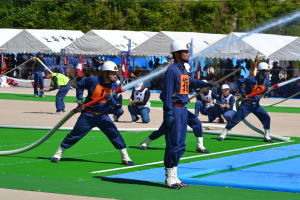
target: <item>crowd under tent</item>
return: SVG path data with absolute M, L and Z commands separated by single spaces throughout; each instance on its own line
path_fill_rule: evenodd
M 1 28 L 0 31 L 0 52 L 6 51 L 4 50 L 6 49 L 2 46 L 6 43 L 21 32 L 22 32 L 22 29 L 11 29 Z
M 226 36 L 227 35 L 221 34 L 210 34 L 206 33 L 186 32 L 177 32 L 165 31 L 161 31 L 138 46 L 132 50 L 131 55 L 136 56 L 169 56 L 170 54 L 170 45 L 173 40 L 182 40 L 186 42 L 187 44 L 192 42 L 191 41 L 193 40 L 193 44 L 191 48 L 193 49 L 193 52 L 198 52 L 207 47 L 211 45 L 222 38 Z
M 129 50 L 128 48 L 129 40 L 131 40 L 131 49 L 132 49 L 139 45 L 149 38 L 149 37 L 153 36 L 154 32 L 136 31 L 111 30 L 110 30 L 91 30 L 73 43 L 65 47 L 65 54 L 73 54 L 94 55 L 98 55 L 117 56 L 124 52 Z
M 285 46 L 281 48 L 275 52 L 270 55 L 269 58 L 275 60 L 288 60 L 286 61 L 298 60 L 299 62 L 300 58 L 300 39 L 298 36 L 298 38 Z
M 257 55 L 261 58 L 268 58 L 271 54 L 275 52 L 279 49 L 283 47 L 297 39 L 297 37 L 277 35 L 271 34 L 262 34 L 258 33 L 245 37 L 242 40 L 238 39 L 247 33 L 241 33 L 233 32 L 228 35 L 215 43 L 211 46 L 207 48 L 193 56 L 193 59 L 198 58 L 196 57 L 202 58 L 206 57 L 217 58 L 217 57 L 222 58 L 247 58 L 254 59 Z
M 5 52 L 24 53 L 32 53 L 43 52 L 60 53 L 62 49 L 71 43 L 75 41 L 83 35 L 82 31 L 64 30 L 59 30 L 37 29 L 26 29 L 14 36 L 14 37 L 0 47 L 5 48 Z

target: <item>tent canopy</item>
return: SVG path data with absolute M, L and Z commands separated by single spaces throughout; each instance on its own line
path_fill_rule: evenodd
M 3 51 L 6 49 L 3 46 L 4 44 L 17 35 L 23 30 L 21 29 L 11 29 L 1 28 L 0 31 L 0 50 Z
M 150 37 L 155 33 L 151 32 L 137 31 L 132 31 L 110 30 L 91 30 L 75 42 L 67 46 L 65 49 L 66 54 L 81 54 L 104 55 L 119 55 L 123 51 L 128 51 L 128 44 L 130 38 L 131 40 L 131 49 L 139 45 Z
M 285 46 L 281 48 L 275 52 L 270 55 L 269 57 L 270 59 L 279 60 L 300 60 L 300 39 L 298 36 L 298 38 Z
M 60 53 L 63 48 L 73 42 L 84 34 L 80 31 L 64 30 L 57 30 L 35 29 L 25 29 L 16 35 L 0 47 L 5 49 L 6 52 L 32 53 L 41 52 L 45 52 Z
M 256 33 L 242 39 L 238 39 L 242 36 L 247 33 L 239 33 L 233 32 L 228 35 L 211 46 L 198 53 L 192 58 L 201 57 L 210 57 L 233 58 L 249 58 L 254 59 L 258 55 L 259 57 L 268 58 L 271 54 L 275 52 L 279 49 L 283 47 L 297 39 L 297 37 L 287 36 L 268 34 L 264 34 Z
M 214 43 L 225 36 L 224 34 L 210 34 L 206 33 L 184 32 L 178 32 L 162 31 L 150 38 L 140 45 L 132 50 L 132 55 L 135 56 L 166 56 L 170 55 L 170 45 L 173 40 L 182 40 L 186 42 L 186 43 L 190 43 L 193 38 L 193 52 L 198 52 Z

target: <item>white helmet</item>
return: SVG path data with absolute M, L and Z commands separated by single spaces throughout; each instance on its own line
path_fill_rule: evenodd
M 222 86 L 222 90 L 229 89 L 230 89 L 229 85 L 227 84 L 223 84 Z
M 183 41 L 179 40 L 176 40 L 172 41 L 170 48 L 171 53 L 172 53 L 182 50 L 189 50 L 189 44 Z
M 259 63 L 258 67 L 258 71 L 263 70 L 270 70 L 270 68 L 269 64 L 265 62 L 260 62 L 262 63 Z
M 110 61 L 108 61 L 104 63 L 102 67 L 102 71 L 112 71 L 117 72 L 118 71 L 118 67 L 117 66 L 114 62 Z

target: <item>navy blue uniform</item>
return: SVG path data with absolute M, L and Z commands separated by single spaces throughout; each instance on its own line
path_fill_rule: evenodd
M 61 144 L 62 148 L 68 148 L 75 144 L 89 132 L 92 128 L 97 127 L 107 136 L 116 149 L 121 149 L 126 148 L 125 142 L 117 129 L 115 125 L 108 115 L 109 105 L 110 107 L 111 100 L 104 99 L 96 104 L 92 106 L 87 108 L 82 112 L 77 121 L 72 131 L 66 136 Z M 87 103 L 93 100 L 98 98 L 103 97 L 117 88 L 117 83 L 104 84 L 103 79 L 99 76 L 92 76 L 82 79 L 77 85 L 76 96 L 78 100 L 83 100 L 83 94 L 85 87 L 88 91 L 88 94 L 86 98 L 84 103 Z
M 201 121 L 192 113 L 189 110 L 188 113 L 188 118 L 187 125 L 191 127 L 193 130 L 194 135 L 197 137 L 201 137 L 203 136 L 202 125 Z M 166 127 L 164 121 L 163 122 L 157 131 L 152 132 L 150 136 L 148 137 L 152 140 L 154 140 L 160 137 L 165 134 L 166 130 L 167 132 Z
M 207 83 L 200 80 L 196 80 L 189 77 L 184 67 L 179 63 L 173 63 L 167 70 L 164 77 L 164 103 L 163 107 L 164 113 L 164 119 L 167 127 L 168 125 L 169 127 L 168 121 L 169 116 L 174 118 L 174 123 L 171 127 L 170 126 L 165 133 L 166 147 L 164 159 L 164 164 L 166 168 L 171 168 L 177 166 L 180 158 L 183 154 L 185 150 L 185 141 L 187 128 L 187 124 L 188 114 L 186 105 L 190 101 L 188 97 L 189 87 L 195 88 L 206 87 L 209 85 Z
M 244 100 L 241 104 L 235 115 L 234 115 L 232 120 L 228 122 L 225 128 L 230 130 L 231 129 L 237 124 L 244 119 L 245 119 L 248 114 L 253 113 L 260 120 L 263 125 L 264 130 L 265 129 L 270 129 L 270 117 L 268 113 L 260 106 L 259 102 L 261 98 L 259 95 L 258 95 L 248 99 Z M 251 77 L 238 79 L 237 81 L 240 92 L 245 95 L 252 93 L 253 93 L 262 89 L 265 87 L 270 87 L 271 85 L 269 79 L 266 78 L 262 80 L 260 80 L 258 76 L 254 77 Z M 245 88 L 242 86 L 245 85 Z
M 122 108 L 122 101 L 123 97 L 122 94 L 117 94 L 113 96 L 111 104 L 109 110 L 109 114 L 114 114 L 117 120 L 124 112 L 124 110 Z

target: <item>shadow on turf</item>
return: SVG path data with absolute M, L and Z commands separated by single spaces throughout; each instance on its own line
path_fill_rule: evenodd
M 121 164 L 121 162 L 106 162 L 87 160 L 83 159 L 71 158 L 62 158 L 60 162 L 87 162 L 91 163 L 108 164 Z M 20 156 L 10 155 L 10 157 L 14 157 L 27 158 L 36 159 L 45 160 L 49 160 L 50 163 L 51 158 L 47 157 L 34 157 L 24 156 Z
M 237 136 L 227 136 L 224 141 L 218 141 L 220 144 L 227 141 L 255 141 L 265 143 L 263 140 L 263 138 L 252 138 L 248 137 L 250 138 L 245 137 L 241 138 L 242 137 L 238 138 Z M 213 138 L 209 138 L 209 139 L 213 139 L 217 140 L 219 138 L 217 137 Z
M 52 115 L 57 113 L 51 112 L 22 112 L 24 113 L 37 114 L 51 114 Z
M 147 150 L 165 150 L 165 148 L 151 147 L 147 147 Z M 141 150 L 139 146 L 130 146 L 127 148 L 133 149 L 137 149 Z
M 132 184 L 143 185 L 159 187 L 161 187 L 165 188 L 165 185 L 163 184 L 152 182 L 136 180 L 129 179 L 113 178 L 106 177 L 102 176 L 96 176 L 92 177 L 95 178 L 99 179 L 99 178 L 104 181 L 112 182 L 117 183 Z
M 114 122 L 117 123 L 132 123 L 132 121 L 122 121 L 118 120 L 120 121 Z
M 108 162 L 88 160 L 84 159 L 72 158 L 63 158 L 62 157 L 61 162 L 67 161 L 68 162 L 87 162 L 92 163 L 107 164 L 122 164 L 119 162 Z M 49 160 L 52 158 L 40 157 L 36 157 L 39 159 L 45 159 Z

